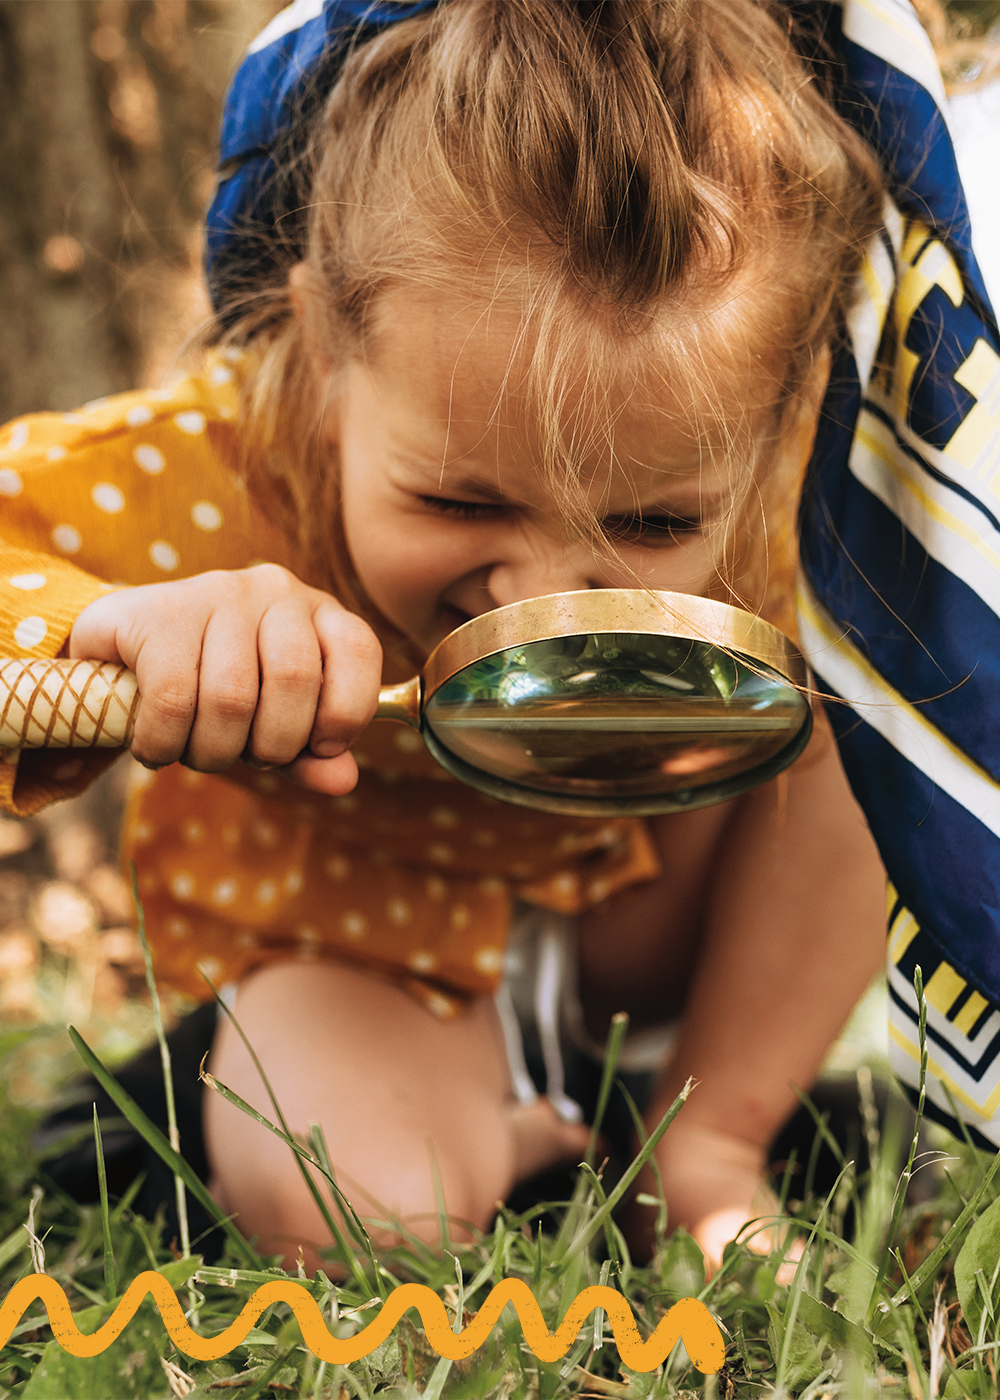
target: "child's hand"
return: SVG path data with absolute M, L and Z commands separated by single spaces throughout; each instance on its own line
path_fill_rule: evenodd
M 780 1243 L 780 1226 L 771 1219 L 779 1214 L 778 1200 L 764 1183 L 765 1153 L 745 1140 L 694 1121 L 683 1122 L 684 1111 L 663 1137 L 656 1153 L 667 1203 L 669 1229 L 683 1225 L 704 1251 L 707 1277 L 719 1268 L 726 1244 L 738 1236 L 756 1253 L 767 1254 Z M 655 1210 L 632 1201 L 624 1222 L 627 1240 L 639 1258 L 652 1251 Z M 797 1241 L 778 1270 L 777 1281 L 786 1285 L 794 1275 L 794 1262 L 802 1253 Z M 656 1193 L 654 1178 L 647 1169 L 637 1181 L 637 1191 Z M 751 1220 L 760 1222 L 747 1231 L 743 1227 Z
M 310 788 L 336 795 L 348 792 L 357 782 L 357 767 L 347 748 L 375 714 L 381 671 L 381 647 L 370 627 L 329 595 L 305 585 L 279 565 L 265 564 L 238 571 L 213 571 L 182 580 L 120 590 L 96 600 L 79 615 L 68 641 L 69 656 L 122 662 L 136 672 L 141 700 L 131 751 L 145 766 L 158 767 L 179 760 L 200 771 L 223 772 L 242 756 L 259 766 L 285 766 L 288 775 Z
M 766 1256 L 783 1244 L 783 1230 L 779 1220 L 779 1202 L 767 1188 L 762 1187 L 746 1205 L 738 1207 L 724 1207 L 711 1212 L 696 1223 L 691 1232 L 704 1254 L 706 1278 L 710 1278 L 721 1265 L 725 1246 L 737 1237 L 754 1253 Z M 775 1272 L 776 1282 L 782 1286 L 789 1286 L 794 1278 L 797 1264 L 803 1253 L 802 1239 L 796 1239 L 784 1250 L 784 1258 Z M 747 1229 L 750 1220 L 756 1223 Z

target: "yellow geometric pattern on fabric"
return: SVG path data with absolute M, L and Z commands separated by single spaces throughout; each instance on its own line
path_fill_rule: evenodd
M 896 359 L 894 379 L 895 412 L 900 422 L 907 422 L 911 384 L 920 362 L 919 358 L 905 343 L 910 321 L 921 304 L 935 286 L 943 290 L 957 309 L 964 301 L 961 274 L 943 242 L 931 237 L 931 229 L 916 219 L 909 227 L 900 256 L 899 275 L 893 309 L 896 332 Z
M 883 424 L 877 427 L 878 436 L 860 426 L 855 432 L 855 443 L 863 446 L 888 470 L 898 487 L 916 500 L 924 514 L 961 539 L 965 546 L 979 554 L 990 566 L 1000 572 L 1000 554 L 978 530 L 944 507 L 925 490 L 916 476 L 900 458 L 892 443 L 885 440 Z M 951 442 L 955 440 L 964 425 L 980 409 L 978 404 L 960 426 Z M 994 480 L 990 489 L 996 493 L 999 484 Z
M 898 965 L 913 939 L 919 932 L 919 926 L 913 916 L 908 910 L 902 909 L 890 927 L 890 934 L 889 955 L 892 962 Z
M 925 996 L 928 1003 L 933 1006 L 945 1016 L 965 989 L 966 983 L 947 962 L 942 962 L 933 974 L 925 987 Z
M 993 1119 L 1000 1104 L 1000 1083 L 996 1084 L 984 1103 L 977 1102 L 933 1055 L 929 1053 L 927 1062 L 928 1074 L 946 1087 L 957 1103 L 961 1103 L 980 1118 L 987 1122 Z M 907 1056 L 917 1064 L 920 1060 L 920 1049 L 915 1036 L 911 1039 L 894 1023 L 890 1021 L 889 1032 L 891 1038 Z
M 954 374 L 954 380 L 977 400 L 955 432 L 944 449 L 946 455 L 978 481 L 985 480 L 992 495 L 1000 501 L 1000 357 L 985 340 L 979 339 L 968 357 Z
M 954 1019 L 953 1024 L 962 1034 L 968 1036 L 973 1026 L 988 1005 L 987 1001 L 979 992 L 973 991 L 965 1005 Z
M 925 982 L 924 993 L 927 1004 L 946 1019 L 954 1007 L 960 1006 L 947 1028 L 954 1033 L 953 1050 L 965 1059 L 975 1056 L 975 1049 L 967 1040 L 989 1003 L 947 960 L 935 956 L 933 948 L 929 947 L 916 958 L 930 975 Z M 970 1091 L 976 1080 L 963 1074 L 960 1079 L 935 1057 L 933 1045 L 928 1041 L 928 1072 L 945 1086 L 956 1102 L 962 1104 L 984 1122 L 992 1120 L 1000 1106 L 1000 1084 L 993 1064 L 988 1061 L 981 1079 L 984 1098 L 978 1101 Z M 898 901 L 898 895 L 891 883 L 888 888 L 890 918 L 888 952 L 890 965 L 898 967 L 921 930 L 912 913 Z M 908 1016 L 901 1022 L 894 1012 L 890 1018 L 889 1033 L 892 1040 L 916 1066 L 920 1063 L 920 1051 L 916 1022 Z

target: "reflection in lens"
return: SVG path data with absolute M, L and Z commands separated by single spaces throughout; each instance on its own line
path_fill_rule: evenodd
M 761 766 L 787 747 L 808 721 L 808 704 L 796 689 L 776 672 L 707 643 L 649 634 L 602 633 L 549 639 L 505 649 L 468 666 L 445 682 L 425 703 L 424 721 L 437 743 L 464 763 L 518 788 L 584 798 L 645 799 L 674 794 L 682 801 L 691 789 L 719 783 Z

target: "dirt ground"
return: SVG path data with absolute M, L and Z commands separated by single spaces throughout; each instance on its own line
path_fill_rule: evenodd
M 132 760 L 126 756 L 80 797 L 54 805 L 30 820 L 0 817 L 0 1048 L 11 1047 L 6 1067 L 10 1092 L 20 1103 L 45 1103 L 74 1072 L 78 1061 L 64 1028 L 71 1023 L 109 1064 L 120 1063 L 151 1038 L 153 1026 L 141 949 L 135 930 L 135 913 L 130 885 L 118 864 L 118 831 Z M 164 995 L 164 1012 L 171 1021 L 186 1004 L 168 993 Z

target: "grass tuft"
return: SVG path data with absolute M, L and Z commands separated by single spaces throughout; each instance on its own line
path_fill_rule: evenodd
M 331 1233 L 324 1268 L 304 1282 L 337 1336 L 351 1336 L 370 1321 L 390 1289 L 405 1281 L 424 1283 L 438 1292 L 457 1319 L 478 1309 L 495 1281 L 511 1276 L 529 1283 L 551 1330 L 580 1289 L 598 1281 L 624 1290 L 645 1337 L 678 1297 L 698 1295 L 716 1315 L 727 1341 L 726 1366 L 717 1378 L 702 1377 L 679 1346 L 656 1373 L 632 1373 L 622 1366 L 605 1318 L 593 1314 L 562 1361 L 543 1364 L 526 1348 L 516 1318 L 505 1312 L 487 1343 L 465 1362 L 442 1361 L 410 1314 L 375 1352 L 350 1366 L 322 1365 L 306 1350 L 289 1309 L 278 1303 L 262 1316 L 244 1344 L 222 1361 L 201 1365 L 175 1352 L 155 1313 L 140 1313 L 108 1354 L 105 1368 L 60 1353 L 40 1313 L 24 1318 L 0 1354 L 0 1400 L 63 1400 L 72 1397 L 214 1400 L 224 1397 L 318 1400 L 416 1400 L 556 1400 L 577 1395 L 673 1400 L 770 1396 L 819 1400 L 919 1396 L 926 1400 L 995 1397 L 1000 1327 L 1000 1158 L 949 1138 L 950 1162 L 926 1166 L 934 1188 L 917 1202 L 912 1189 L 925 1141 L 876 1114 L 870 1076 L 859 1075 L 859 1119 L 871 1163 L 864 1173 L 841 1153 L 838 1178 L 821 1198 L 802 1188 L 809 1172 L 783 1171 L 780 1194 L 792 1225 L 768 1255 L 755 1254 L 744 1241 L 729 1245 L 719 1272 L 706 1281 L 700 1250 L 683 1230 L 668 1234 L 665 1202 L 658 1196 L 657 1247 L 649 1264 L 634 1264 L 614 1220 L 614 1210 L 685 1100 L 681 1095 L 617 1181 L 597 1164 L 597 1132 L 567 1200 L 539 1201 L 522 1211 L 500 1207 L 491 1231 L 436 1252 L 400 1229 L 401 1244 L 377 1254 L 363 1222 L 339 1189 L 319 1125 L 302 1142 L 292 1134 L 272 1094 L 273 1122 L 207 1074 L 210 1087 L 263 1122 L 295 1154 Z M 169 1137 L 148 1120 L 75 1031 L 75 1047 L 119 1109 L 225 1231 L 225 1256 L 210 1268 L 196 1256 L 174 1259 L 161 1217 L 145 1221 L 107 1191 L 99 1124 L 94 1127 L 101 1185 L 99 1209 L 76 1205 L 45 1180 L 44 1163 L 31 1153 L 31 1118 L 0 1095 L 0 1142 L 17 1169 L 0 1181 L 0 1295 L 31 1269 L 43 1239 L 45 1270 L 64 1286 L 82 1328 L 92 1331 L 137 1273 L 151 1267 L 164 1271 L 174 1288 L 197 1290 L 197 1326 L 206 1335 L 228 1326 L 258 1285 L 290 1274 L 255 1249 L 222 1213 Z M 613 1025 L 602 1102 L 608 1099 L 624 1029 Z M 778 1283 L 779 1268 L 796 1236 L 804 1247 L 790 1284 Z M 927 1007 L 917 978 L 922 1035 Z M 832 1130 L 817 1114 L 819 1140 Z

